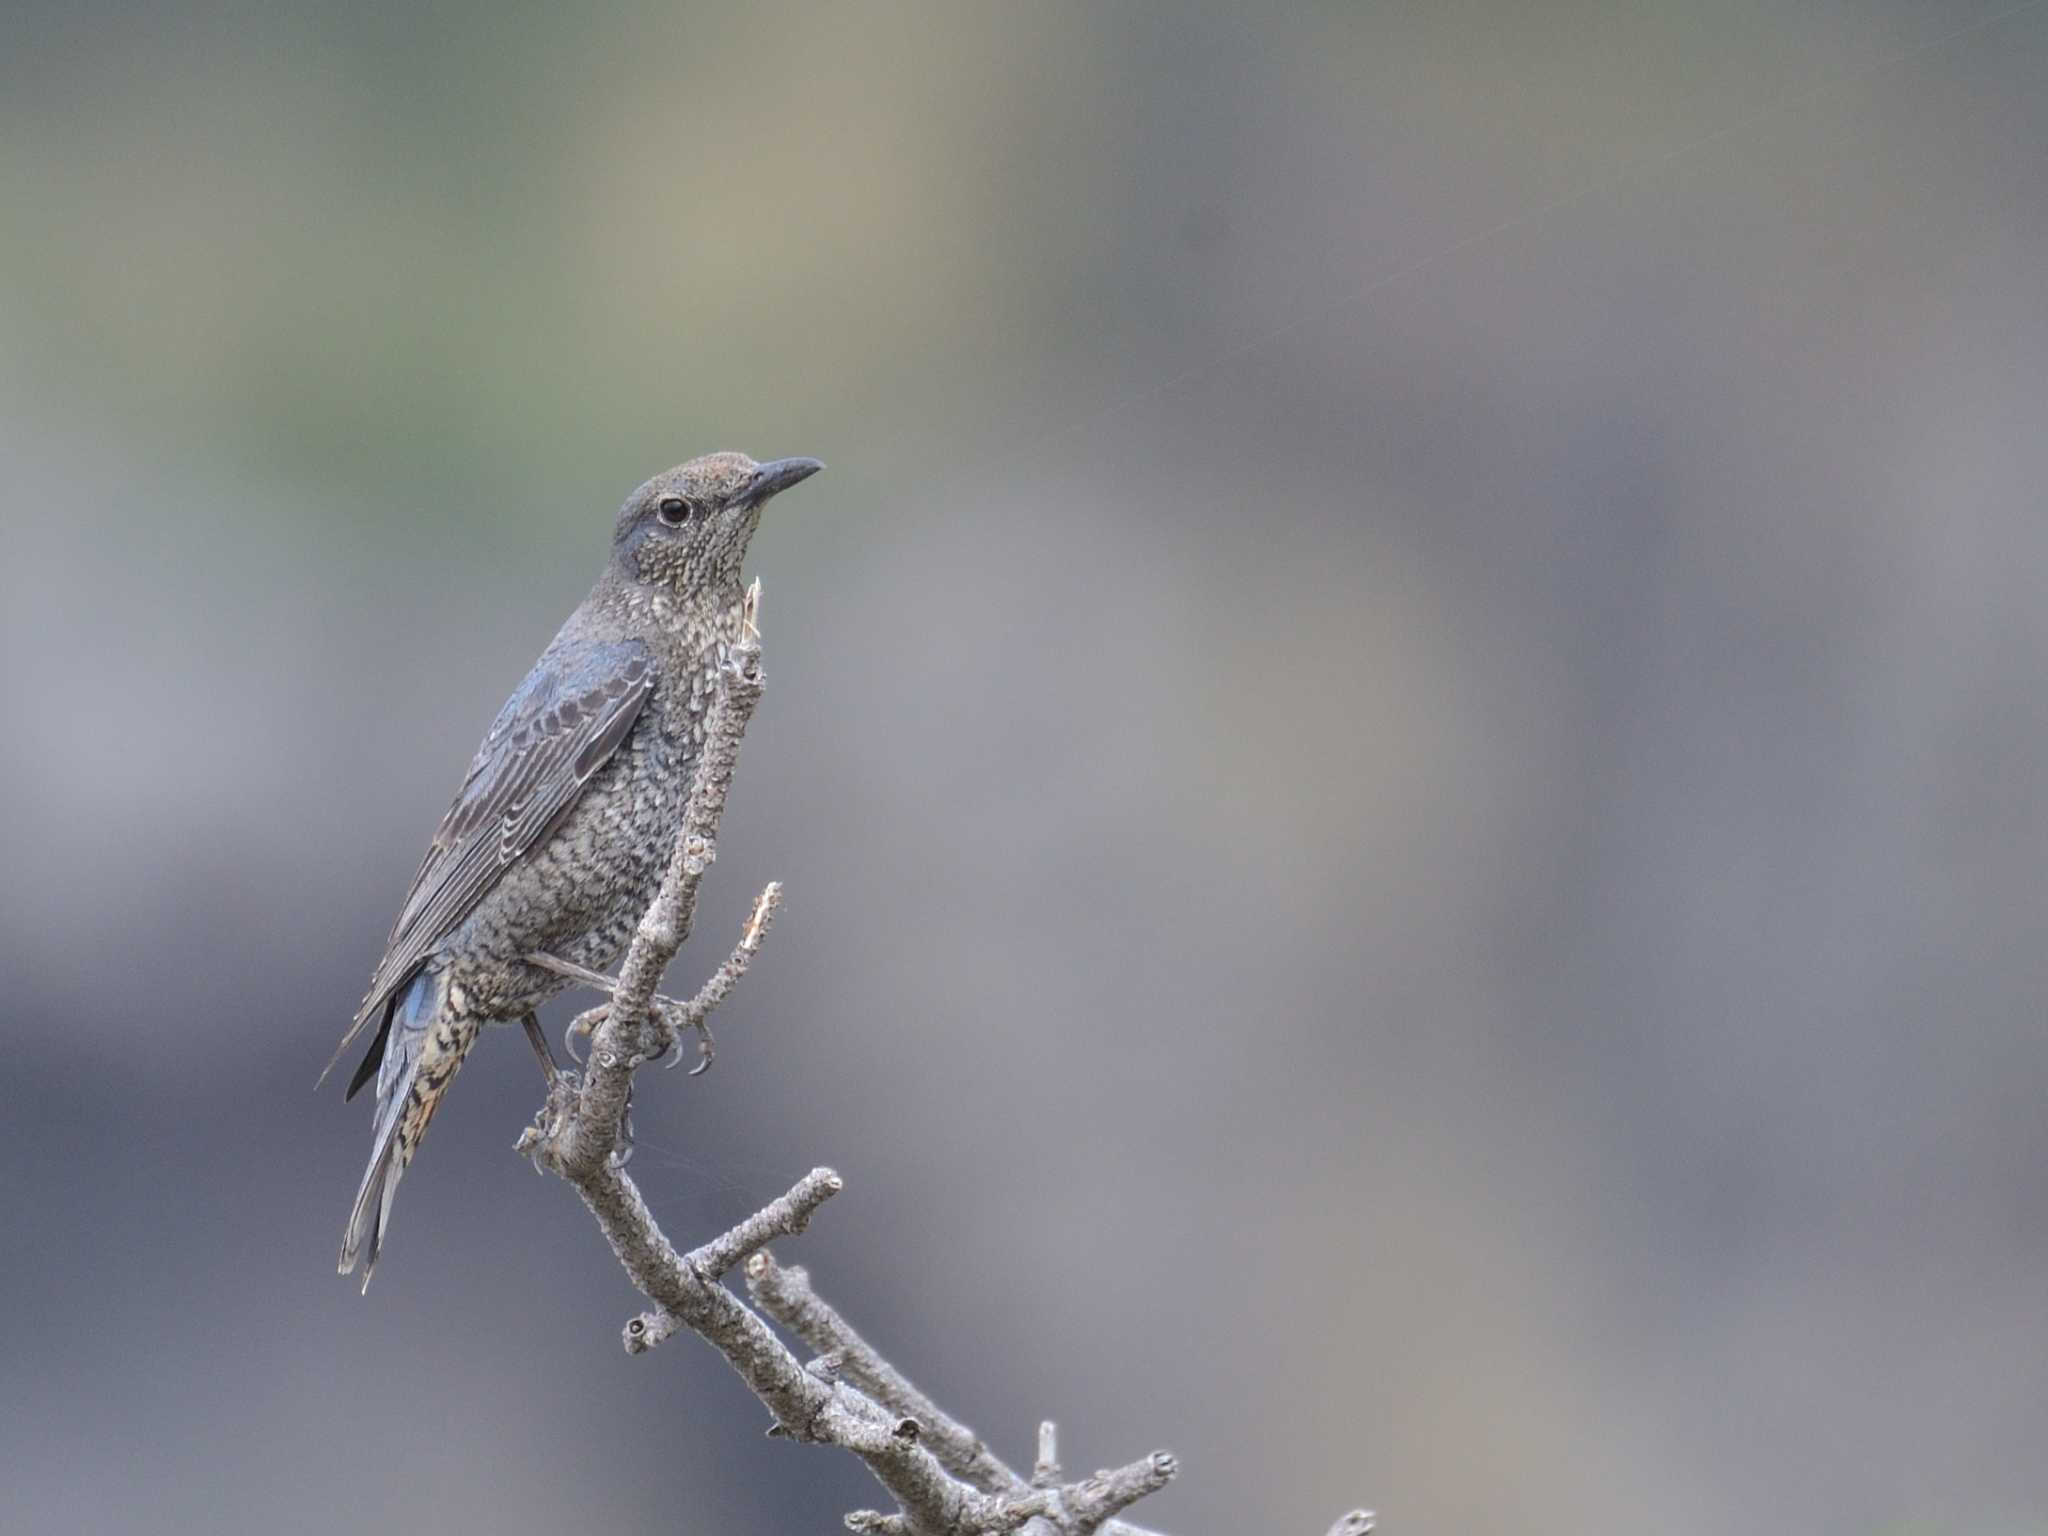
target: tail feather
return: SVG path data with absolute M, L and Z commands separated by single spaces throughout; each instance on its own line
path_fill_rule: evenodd
M 337 1271 L 350 1274 L 360 1259 L 363 1263 L 362 1284 L 365 1292 L 387 1235 L 397 1187 L 433 1105 L 428 1104 L 409 1117 L 407 1112 L 443 997 L 442 979 L 433 972 L 422 972 L 412 983 L 385 1024 L 380 1039 L 384 1048 L 378 1067 L 372 1153 L 348 1220 Z
M 376 1075 L 382 1063 L 397 1001 L 393 999 L 385 1008 L 383 1020 L 366 1054 L 351 1078 L 344 1095 L 344 1102 L 351 1100 L 370 1079 Z
M 349 1274 L 361 1257 L 363 1264 L 362 1289 L 366 1291 L 382 1248 L 396 1191 L 405 1166 L 396 1135 L 396 1116 L 391 1127 L 379 1137 L 350 1215 L 338 1263 L 338 1273 Z

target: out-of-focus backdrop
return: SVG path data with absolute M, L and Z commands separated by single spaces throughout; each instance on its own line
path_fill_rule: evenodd
M 632 7 L 16 4 L 0 52 L 0 771 L 5 1150 L 0 1162 L 0 1525 L 11 1531 L 267 1531 L 822 1530 L 876 1495 L 850 1460 L 764 1440 L 765 1415 L 699 1346 L 629 1360 L 616 1340 L 636 1301 L 576 1200 L 510 1152 L 539 1095 L 516 1034 L 484 1042 L 405 1185 L 391 1250 L 366 1300 L 331 1265 L 369 1134 L 364 1106 L 310 1091 L 482 726 L 598 570 L 616 505 L 646 474 L 709 448 L 820 455 L 831 471 L 773 508 L 756 543 L 771 674 L 682 986 L 712 962 L 764 878 L 788 882 L 787 917 L 722 1023 L 718 1069 L 643 1085 L 637 1172 L 675 1235 L 704 1237 L 824 1161 L 851 1187 L 789 1255 L 928 1388 L 1017 1458 L 1046 1414 L 1081 1470 L 1172 1446 L 1186 1473 L 1144 1516 L 1182 1536 L 1315 1531 L 1356 1502 L 1407 1532 L 2036 1531 L 2048 1520 L 2048 944 L 2043 941 L 2048 619 L 2048 5 L 1552 3 Z

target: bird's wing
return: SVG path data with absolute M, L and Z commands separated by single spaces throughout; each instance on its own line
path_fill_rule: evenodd
M 548 836 L 573 807 L 588 781 L 625 739 L 653 688 L 654 672 L 644 645 L 623 641 L 545 657 L 506 705 L 486 736 L 418 871 L 361 1007 L 336 1052 L 335 1059 L 411 978 L 441 942 L 463 922 L 511 864 Z

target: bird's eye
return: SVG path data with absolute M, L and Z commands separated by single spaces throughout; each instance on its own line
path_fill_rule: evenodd
M 671 527 L 680 527 L 689 516 L 689 505 L 683 498 L 672 496 L 661 498 L 657 508 L 658 514 L 662 522 Z

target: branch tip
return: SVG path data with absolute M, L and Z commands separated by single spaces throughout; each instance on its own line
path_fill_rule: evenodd
M 1057 1425 L 1052 1419 L 1040 1422 L 1037 1437 L 1037 1451 L 1032 1474 L 1032 1486 L 1041 1489 L 1055 1487 L 1061 1482 L 1062 1472 L 1058 1459 L 1057 1442 Z

